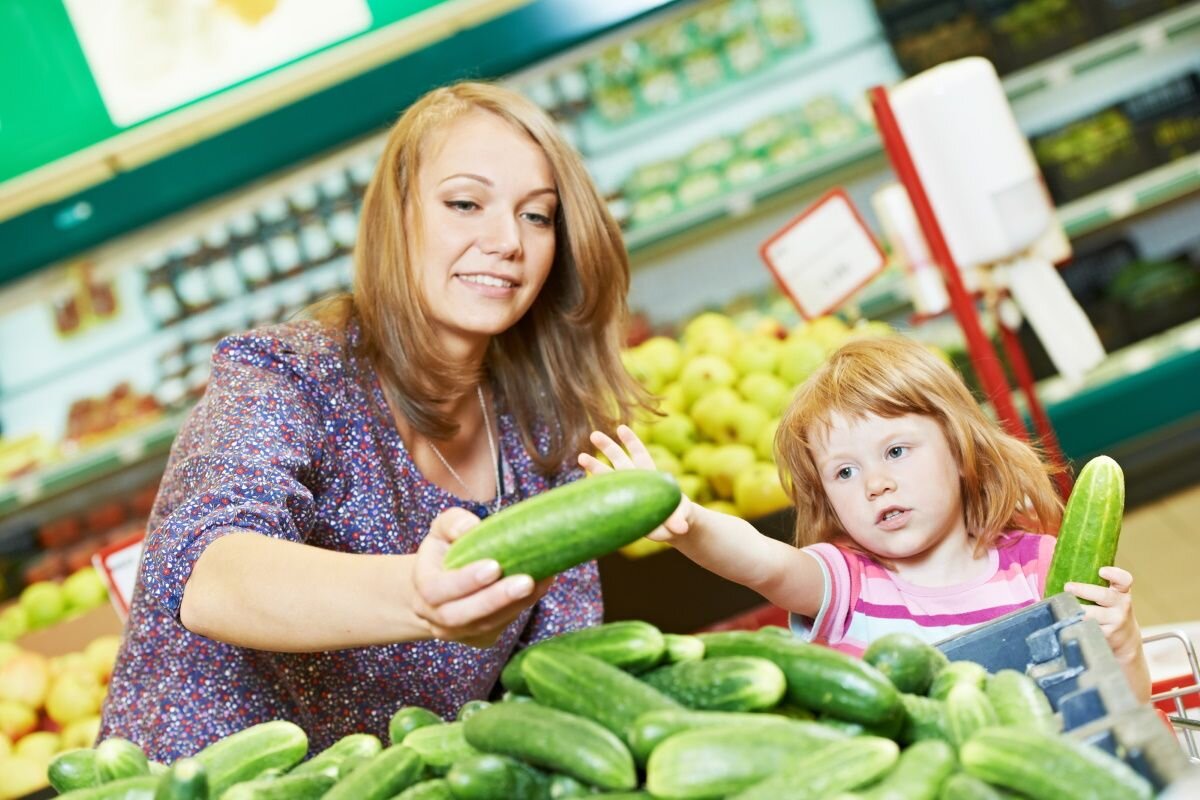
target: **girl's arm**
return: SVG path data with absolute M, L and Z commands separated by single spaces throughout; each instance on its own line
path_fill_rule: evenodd
M 802 616 L 815 617 L 819 611 L 824 593 L 824 575 L 815 558 L 793 546 L 763 535 L 745 520 L 702 507 L 685 496 L 676 510 L 662 526 L 646 537 L 658 541 L 668 541 L 685 556 L 717 575 L 750 588 L 775 605 Z M 612 468 L 588 454 L 579 454 L 579 464 L 591 475 L 615 469 L 656 469 L 653 460 L 640 440 L 629 427 L 622 425 L 617 430 L 621 445 L 602 432 L 593 432 L 591 442 L 613 463 Z
M 1119 567 L 1102 567 L 1098 575 L 1110 583 L 1108 587 L 1081 583 L 1067 583 L 1063 589 L 1079 598 L 1096 603 L 1085 608 L 1086 618 L 1095 620 L 1100 626 L 1139 702 L 1148 702 L 1151 694 L 1151 683 L 1148 666 L 1142 645 L 1142 637 L 1133 612 L 1131 593 L 1133 578 L 1129 572 Z
M 449 544 L 479 521 L 466 510 L 454 508 L 439 515 L 415 555 L 366 555 L 342 553 L 250 532 L 228 533 L 210 544 L 199 557 L 186 584 L 179 613 L 182 624 L 191 631 L 213 639 L 248 648 L 280 652 L 315 652 L 433 638 L 452 640 L 478 646 L 490 646 L 509 623 L 544 594 L 553 578 L 536 585 L 528 576 L 511 576 L 498 580 L 500 568 L 495 561 L 481 561 L 450 572 L 440 567 Z

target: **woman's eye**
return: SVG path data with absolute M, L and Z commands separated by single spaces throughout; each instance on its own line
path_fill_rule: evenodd
M 889 458 L 898 458 L 904 455 L 908 447 L 896 445 L 888 449 L 887 454 Z
M 524 216 L 532 223 L 540 227 L 549 227 L 552 223 L 552 219 L 546 215 L 534 212 L 527 212 Z
M 478 204 L 473 201 L 467 200 L 449 200 L 444 204 L 449 208 L 456 211 L 465 212 L 471 211 L 479 208 Z

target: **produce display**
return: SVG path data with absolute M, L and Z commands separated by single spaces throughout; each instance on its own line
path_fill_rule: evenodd
M 77 771 L 81 757 L 77 754 L 94 743 L 100 726 L 99 715 L 120 642 L 117 636 L 103 636 L 92 641 L 84 650 L 51 658 L 21 648 L 10 642 L 0 642 L 0 799 L 21 797 L 47 785 L 47 769 L 52 759 L 61 760 L 59 771 L 64 774 Z M 120 770 L 105 772 L 115 776 Z
M 0 612 L 0 643 L 17 639 L 31 631 L 45 628 L 102 605 L 108 602 L 108 590 L 100 575 L 90 566 L 76 571 L 60 583 L 51 581 L 39 581 L 26 586 L 21 592 L 17 601 Z
M 512 662 L 503 683 L 509 689 L 498 702 L 470 701 L 451 722 L 418 707 L 402 707 L 393 716 L 388 743 L 368 734 L 351 734 L 306 762 L 307 736 L 291 722 L 275 721 L 247 728 L 169 766 L 151 764 L 136 746 L 119 738 L 57 756 L 49 766 L 49 777 L 66 798 L 101 800 L 117 798 L 354 798 L 358 800 L 546 800 L 597 795 L 612 798 L 735 798 L 739 800 L 946 798 L 1022 797 L 1037 800 L 1152 798 L 1153 786 L 1123 761 L 1059 732 L 1060 722 L 1032 678 L 1011 670 L 990 674 L 980 664 L 947 661 L 936 649 L 906 634 L 893 634 L 874 642 L 869 662 L 795 639 L 779 628 L 686 636 L 688 657 L 672 663 L 668 638 L 644 622 L 620 622 L 546 640 Z

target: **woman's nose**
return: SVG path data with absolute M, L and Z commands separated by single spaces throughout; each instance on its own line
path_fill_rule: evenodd
M 484 253 L 490 255 L 496 255 L 506 259 L 510 259 L 516 256 L 521 251 L 520 231 L 516 220 L 513 216 L 506 214 L 497 214 L 488 220 L 487 226 L 479 241 L 479 246 Z

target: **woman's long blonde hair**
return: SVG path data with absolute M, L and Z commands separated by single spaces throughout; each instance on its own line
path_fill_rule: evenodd
M 458 425 L 438 405 L 469 390 L 486 376 L 448 361 L 440 348 L 409 255 L 414 247 L 421 210 L 416 189 L 419 172 L 439 131 L 467 113 L 480 110 L 494 114 L 529 136 L 540 147 L 551 165 L 559 200 L 555 221 L 555 257 L 548 278 L 530 309 L 516 325 L 491 339 L 483 370 L 519 427 L 526 449 L 543 470 L 553 470 L 587 446 L 587 435 L 592 429 L 610 430 L 649 402 L 646 393 L 627 373 L 620 360 L 621 335 L 626 319 L 629 266 L 621 234 L 577 153 L 566 143 L 552 120 L 539 107 L 516 92 L 488 83 L 463 82 L 430 91 L 407 109 L 392 128 L 362 203 L 352 296 L 336 300 L 315 315 L 320 319 L 340 321 L 356 320 L 361 329 L 360 354 L 375 367 L 390 403 L 421 434 L 439 440 L 453 435 Z M 539 450 L 535 438 L 537 430 L 549 431 L 550 448 Z
M 848 539 L 825 493 L 815 458 L 815 449 L 826 436 L 834 414 L 856 420 L 870 413 L 887 419 L 914 413 L 932 418 L 940 425 L 958 464 L 966 529 L 975 539 L 976 552 L 982 552 L 1005 531 L 1015 528 L 1041 533 L 1056 533 L 1063 507 L 1049 477 L 1060 470 L 1044 462 L 1032 446 L 1002 431 L 981 409 L 956 371 L 927 348 L 902 336 L 856 340 L 842 346 L 802 384 L 781 421 L 775 439 L 776 454 L 797 514 L 795 540 L 798 547 L 817 542 Z

